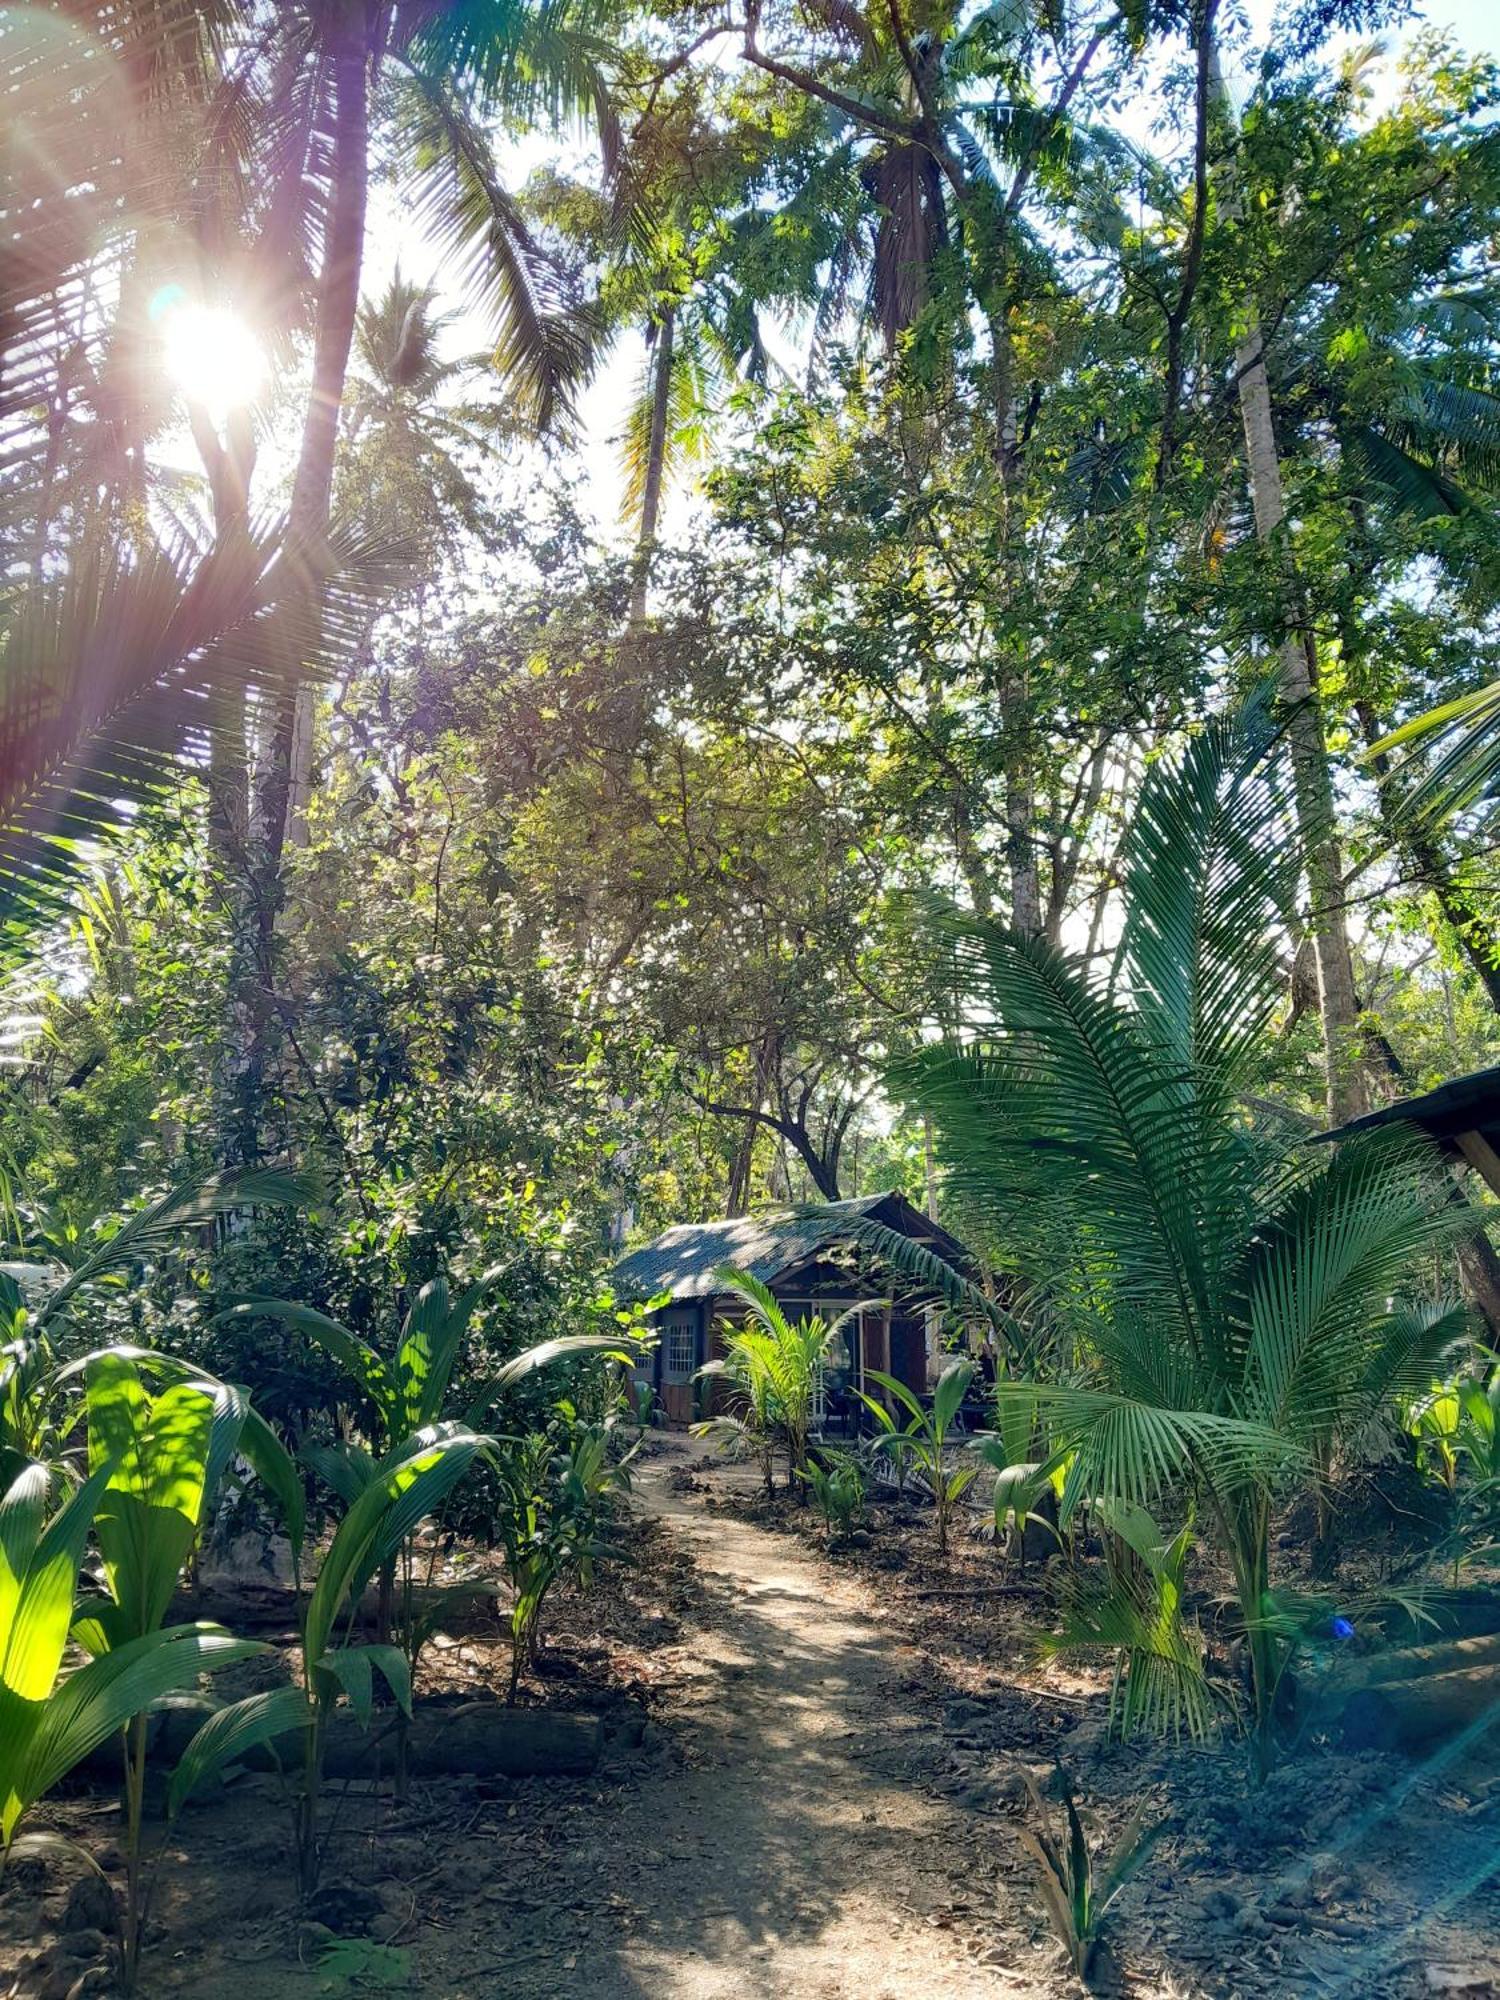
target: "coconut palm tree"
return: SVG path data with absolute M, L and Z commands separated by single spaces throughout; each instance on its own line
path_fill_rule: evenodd
M 786 1454 L 789 1485 L 796 1491 L 806 1472 L 808 1441 L 814 1426 L 825 1360 L 841 1332 L 872 1300 L 850 1307 L 830 1322 L 814 1314 L 792 1321 L 762 1280 L 727 1265 L 715 1274 L 715 1289 L 743 1301 L 747 1323 L 725 1328 L 725 1357 L 707 1364 L 699 1374 L 728 1380 L 739 1408 L 694 1425 L 694 1435 L 714 1437 L 754 1451 L 760 1458 L 768 1498 L 774 1495 L 774 1457 L 779 1442 Z
M 1030 1302 L 1053 1320 L 1060 1371 L 1044 1380 L 1017 1372 L 996 1391 L 1037 1412 L 1054 1449 L 1074 1452 L 1060 1504 L 1064 1522 L 1087 1499 L 1148 1509 L 1191 1494 L 1202 1531 L 1218 1540 L 1232 1571 L 1251 1672 L 1254 1742 L 1262 1766 L 1272 1755 L 1276 1694 L 1292 1645 L 1270 1589 L 1270 1510 L 1290 1482 L 1326 1480 L 1340 1444 L 1401 1388 L 1426 1380 L 1435 1356 L 1463 1334 L 1463 1312 L 1411 1295 L 1417 1260 L 1454 1228 L 1437 1164 L 1415 1134 L 1292 1152 L 1281 1131 L 1251 1120 L 1242 1099 L 1279 994 L 1279 939 L 1298 875 L 1291 790 L 1263 691 L 1241 710 L 1202 729 L 1174 761 L 1158 765 L 1144 784 L 1126 871 L 1123 938 L 1109 979 L 1041 942 L 957 913 L 934 917 L 934 937 L 954 1000 L 946 1035 L 903 1066 L 896 1083 L 933 1120 L 949 1198 L 992 1229 L 1024 1203 L 1050 1243 L 1048 1276 Z M 901 1249 L 882 1240 L 869 1245 L 900 1268 Z
M 8 235 L 0 285 L 0 433 L 9 472 L 0 550 L 45 561 L 56 522 L 67 520 L 71 548 L 110 495 L 109 533 L 148 540 L 145 444 L 172 404 L 154 355 L 150 304 L 166 281 L 233 286 L 268 334 L 311 333 L 311 383 L 290 500 L 289 541 L 312 566 L 329 528 L 335 450 L 360 292 L 369 183 L 376 145 L 387 142 L 412 210 L 460 264 L 474 304 L 493 315 L 496 368 L 539 422 L 558 410 L 588 363 L 588 326 L 566 274 L 499 179 L 489 133 L 587 116 L 612 133 L 603 66 L 607 53 L 592 0 L 557 5 L 319 0 L 258 11 L 207 0 L 184 11 L 141 5 L 22 9 L 0 34 L 0 65 L 15 130 L 0 172 Z M 306 728 L 293 752 L 298 703 L 280 697 L 260 809 L 269 866 L 275 863 L 311 752 Z M 68 478 L 86 445 L 87 477 Z
M 0 679 L 0 957 L 24 949 L 35 925 L 57 911 L 90 862 L 96 847 L 128 830 L 137 811 L 179 784 L 184 762 L 202 767 L 225 706 L 248 687 L 274 694 L 305 674 L 332 671 L 349 659 L 392 572 L 388 550 L 344 533 L 330 538 L 311 560 L 296 556 L 277 534 L 246 529 L 199 555 L 156 545 L 134 554 L 95 545 L 76 555 L 67 571 L 44 576 L 0 603 L 0 645 L 7 667 Z M 308 576 L 318 580 L 316 601 L 308 597 Z

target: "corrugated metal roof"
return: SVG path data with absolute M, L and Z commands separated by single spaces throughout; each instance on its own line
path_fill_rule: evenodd
M 620 1261 L 610 1275 L 618 1293 L 645 1299 L 664 1292 L 677 1299 L 709 1296 L 717 1290 L 713 1274 L 726 1263 L 767 1283 L 839 1238 L 849 1218 L 867 1215 L 891 1198 L 890 1191 L 832 1203 L 811 1212 L 779 1212 L 675 1226 Z

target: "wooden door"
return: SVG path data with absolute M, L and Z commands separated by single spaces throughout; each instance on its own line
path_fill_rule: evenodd
M 698 1388 L 694 1378 L 702 1362 L 702 1313 L 698 1305 L 668 1309 L 661 1317 L 660 1365 L 661 1399 L 664 1414 L 668 1424 L 685 1427 L 696 1415 Z
M 926 1328 L 922 1319 L 905 1314 L 892 1317 L 890 1328 L 890 1363 L 888 1372 L 920 1398 L 927 1394 Z

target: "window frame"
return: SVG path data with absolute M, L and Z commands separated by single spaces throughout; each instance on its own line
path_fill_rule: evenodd
M 701 1335 L 700 1314 L 696 1308 L 678 1308 L 663 1315 L 661 1326 L 661 1376 L 664 1384 L 683 1385 L 691 1381 L 700 1365 L 699 1354 Z M 674 1344 L 680 1340 L 687 1341 L 691 1359 L 685 1367 L 674 1356 Z

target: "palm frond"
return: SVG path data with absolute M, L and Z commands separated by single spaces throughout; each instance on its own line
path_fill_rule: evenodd
M 1157 1534 L 1155 1547 L 1108 1563 L 1102 1571 L 1071 1571 L 1059 1584 L 1060 1629 L 1042 1636 L 1042 1650 L 1051 1657 L 1070 1657 L 1108 1651 L 1117 1655 L 1110 1702 L 1111 1728 L 1125 1740 L 1138 1732 L 1202 1741 L 1213 1733 L 1218 1714 L 1205 1671 L 1201 1633 L 1183 1617 L 1183 1580 L 1190 1537 L 1186 1529 L 1168 1544 Z M 1106 1511 L 1103 1526 L 1110 1531 L 1114 1523 Z
M 1288 837 L 1293 818 L 1288 759 L 1276 759 L 1269 687 L 1196 733 L 1178 758 L 1153 765 L 1141 788 L 1125 860 L 1127 918 L 1120 952 L 1133 999 L 1163 1048 L 1204 1086 L 1211 1077 L 1231 1088 L 1281 994 L 1284 978 L 1281 936 L 1295 900 L 1300 866 L 1296 843 Z
M 229 537 L 194 561 L 155 546 L 144 553 L 97 549 L 74 562 L 66 574 L 39 580 L 8 601 L 0 632 L 0 956 L 24 950 L 34 924 L 55 913 L 103 843 L 127 831 L 139 810 L 180 783 L 184 764 L 202 766 L 228 691 L 272 694 L 307 676 L 333 673 L 363 639 L 376 604 L 399 573 L 403 552 L 388 542 L 337 533 L 322 551 L 290 549 L 272 532 Z
M 502 187 L 495 173 L 491 148 L 471 109 L 453 89 L 420 72 L 409 71 L 395 101 L 400 143 L 409 152 L 415 185 L 413 212 L 431 236 L 455 257 L 464 274 L 472 307 L 489 314 L 497 330 L 493 363 L 541 429 L 569 410 L 573 393 L 586 376 L 592 360 L 593 328 L 590 316 L 572 292 L 561 260 L 538 240 L 515 198 Z
M 1325 1172 L 1299 1186 L 1261 1227 L 1252 1246 L 1242 1412 L 1310 1448 L 1363 1421 L 1413 1367 L 1428 1374 L 1434 1353 L 1458 1337 L 1463 1321 L 1450 1307 L 1414 1314 L 1398 1302 L 1400 1289 L 1417 1261 L 1460 1232 L 1466 1215 L 1444 1199 L 1445 1185 L 1434 1151 L 1419 1134 L 1385 1131 L 1341 1145 Z
M 1394 806 L 1398 821 L 1433 829 L 1492 795 L 1500 779 L 1500 681 L 1495 681 L 1409 720 L 1370 748 L 1371 760 L 1400 750 L 1408 753 L 1396 766 L 1396 776 L 1406 787 Z

